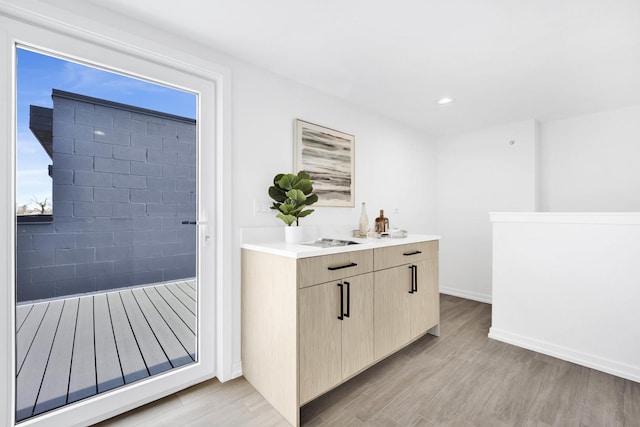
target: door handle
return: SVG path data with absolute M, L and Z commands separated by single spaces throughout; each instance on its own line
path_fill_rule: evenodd
M 417 267 L 415 264 L 413 267 L 413 272 L 414 278 L 413 283 L 414 281 L 414 292 L 418 293 L 418 278 Z
M 338 283 L 337 285 L 340 289 L 340 314 L 337 318 L 340 320 L 343 320 L 344 318 L 343 313 L 344 315 L 344 300 L 343 289 L 343 285 L 342 283 Z
M 411 289 L 408 293 L 412 294 L 415 292 L 414 287 L 415 286 L 414 282 L 415 278 L 414 271 L 414 266 L 412 265 L 407 268 L 411 269 Z
M 345 281 L 344 284 L 346 285 L 347 293 L 347 309 L 345 315 L 344 313 L 344 317 L 350 317 L 350 283 Z

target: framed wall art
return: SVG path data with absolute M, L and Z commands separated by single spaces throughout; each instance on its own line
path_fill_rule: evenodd
M 355 137 L 349 134 L 297 119 L 295 123 L 295 141 L 294 145 L 295 155 L 295 171 L 304 170 L 309 174 L 313 182 L 314 191 L 318 196 L 318 201 L 314 206 L 355 207 L 354 183 L 355 171 L 354 167 L 355 163 L 354 151 Z

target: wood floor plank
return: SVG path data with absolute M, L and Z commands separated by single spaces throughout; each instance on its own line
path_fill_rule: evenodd
M 158 293 L 176 313 L 192 332 L 196 334 L 197 329 L 196 324 L 197 326 L 195 312 L 196 311 L 192 311 L 169 290 L 167 286 L 156 286 L 155 289 Z
M 124 384 L 124 379 L 117 348 L 106 294 L 99 294 L 94 296 L 95 333 L 96 337 L 95 343 L 97 386 L 97 391 L 100 393 L 120 386 Z
M 410 370 L 406 364 L 396 366 L 396 373 L 398 380 L 392 384 L 368 390 L 368 392 L 346 406 L 355 417 L 363 422 L 367 422 L 380 413 L 380 409 L 388 404 L 395 399 L 400 397 L 399 402 L 406 403 L 413 401 L 410 397 L 405 398 L 401 395 L 407 390 L 405 386 L 408 382 L 413 381 L 431 371 L 432 367 L 425 367 L 426 371 Z
M 145 288 L 144 291 L 147 296 L 154 305 L 162 317 L 180 341 L 181 343 L 193 360 L 196 360 L 196 354 L 197 343 L 196 336 L 193 331 L 191 331 L 187 325 L 180 317 L 168 304 L 160 295 L 155 288 Z
M 625 381 L 624 402 L 624 426 L 630 426 L 634 423 L 640 423 L 640 383 Z
M 24 322 L 34 306 L 33 304 L 29 304 L 25 305 L 20 305 L 16 306 L 16 314 L 15 323 L 16 333 L 19 332 Z
M 149 376 L 149 373 L 139 348 L 132 330 L 120 296 L 119 292 L 107 293 L 107 299 L 111 317 L 117 350 L 118 352 L 125 383 L 130 383 Z
M 34 411 L 34 415 L 65 405 L 67 401 L 67 395 L 72 358 L 72 354 L 79 302 L 78 298 L 64 300 L 62 314 L 57 328 L 50 355 Z
M 141 311 L 130 290 L 119 292 L 137 342 L 146 365 L 149 372 L 152 375 L 171 369 L 171 365 L 168 359 Z
M 77 319 L 75 336 L 73 348 L 73 356 L 69 381 L 68 404 L 93 395 L 97 393 L 95 362 L 94 322 L 93 307 L 93 296 L 87 296 L 79 299 L 78 315 Z
M 624 402 L 625 380 L 599 371 L 590 370 L 589 377 L 581 420 L 581 425 L 588 426 L 624 426 Z M 640 419 L 636 421 L 640 424 Z
M 45 314 L 35 336 L 16 381 L 16 419 L 21 420 L 32 415 L 35 404 L 51 349 L 63 306 L 63 301 L 59 300 L 49 303 Z
M 192 288 L 185 282 L 178 282 L 174 285 L 178 288 L 188 296 L 191 300 L 195 302 L 197 299 L 197 292 Z
M 178 367 L 194 361 L 187 351 L 182 345 L 174 333 L 169 326 L 164 320 L 143 289 L 139 288 L 133 290 L 132 293 L 153 333 L 167 356 L 172 367 Z
M 188 280 L 183 282 L 186 284 L 192 289 L 197 292 L 197 281 L 195 280 Z
M 32 344 L 38 330 L 43 320 L 45 314 L 49 306 L 49 302 L 34 304 L 33 307 L 28 316 L 23 323 L 22 327 L 16 337 L 16 371 L 18 375 L 20 373 L 26 356 Z
M 568 363 L 564 363 L 559 366 L 558 372 L 540 392 L 530 411 L 529 420 L 544 425 L 579 425 L 582 417 L 582 413 L 589 377 L 589 369 L 581 366 Z
M 165 289 L 174 295 L 174 297 L 178 299 L 181 303 L 185 305 L 189 311 L 195 315 L 197 311 L 196 305 L 195 301 L 191 298 L 176 284 L 170 284 L 165 286 Z

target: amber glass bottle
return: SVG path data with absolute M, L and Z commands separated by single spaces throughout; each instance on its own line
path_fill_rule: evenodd
M 379 233 L 381 233 L 388 232 L 389 228 L 389 219 L 384 217 L 384 210 L 380 209 L 380 216 L 375 219 L 375 231 Z

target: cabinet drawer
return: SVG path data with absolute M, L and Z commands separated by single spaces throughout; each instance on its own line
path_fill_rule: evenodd
M 298 283 L 299 288 L 327 282 L 351 276 L 367 273 L 373 271 L 373 250 L 361 250 L 358 251 L 314 257 L 299 259 L 297 263 Z
M 374 270 L 380 270 L 400 265 L 407 264 L 436 257 L 438 252 L 438 240 L 422 242 L 387 247 L 374 249 Z

